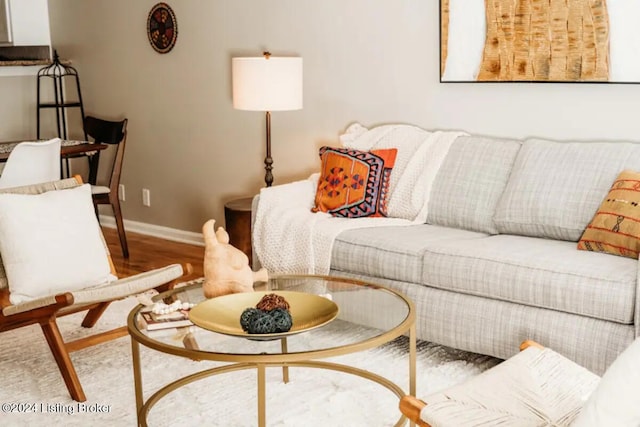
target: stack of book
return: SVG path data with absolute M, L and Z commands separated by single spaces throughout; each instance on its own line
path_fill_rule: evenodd
M 193 325 L 188 316 L 188 311 L 184 310 L 180 310 L 165 314 L 158 314 L 151 311 L 144 311 L 140 313 L 142 319 L 147 330 L 150 331 L 162 329 L 184 327 Z

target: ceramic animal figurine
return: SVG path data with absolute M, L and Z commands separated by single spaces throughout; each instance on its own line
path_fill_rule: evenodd
M 210 219 L 204 224 L 202 229 L 205 243 L 204 266 L 204 274 L 205 280 L 203 286 L 205 298 L 209 298 L 234 293 L 253 291 L 254 282 L 269 280 L 267 270 L 263 268 L 254 273 L 249 265 L 248 258 L 242 251 L 229 244 L 229 236 L 225 229 L 219 226 L 216 232 L 214 229 L 215 219 Z

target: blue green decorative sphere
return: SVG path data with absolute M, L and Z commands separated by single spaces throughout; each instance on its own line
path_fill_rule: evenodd
M 269 312 L 274 321 L 275 333 L 287 332 L 291 329 L 292 325 L 292 318 L 288 310 L 277 308 Z

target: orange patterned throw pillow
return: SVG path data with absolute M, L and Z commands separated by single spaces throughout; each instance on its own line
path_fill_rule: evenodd
M 638 259 L 640 248 L 640 173 L 629 171 L 623 171 L 617 178 L 593 219 L 583 234 L 578 244 L 578 249 L 602 252 Z
M 334 216 L 351 218 L 366 217 L 377 217 L 386 216 L 386 203 L 388 195 L 390 173 L 394 165 L 397 152 L 396 148 L 390 149 L 374 150 L 369 152 L 343 148 L 322 147 L 319 152 L 321 160 L 321 174 L 318 184 L 313 212 L 321 211 L 330 213 Z

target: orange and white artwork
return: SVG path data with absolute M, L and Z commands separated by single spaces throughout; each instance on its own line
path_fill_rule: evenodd
M 440 14 L 441 82 L 488 81 L 587 82 L 640 82 L 640 0 L 440 0 Z

